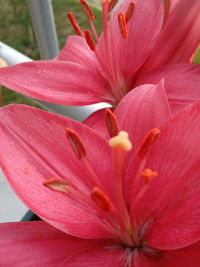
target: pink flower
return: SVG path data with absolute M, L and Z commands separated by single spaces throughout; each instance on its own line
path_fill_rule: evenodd
M 142 0 L 133 2 L 129 0 L 125 0 L 116 13 L 112 14 L 112 8 L 117 1 L 102 0 L 102 15 L 103 33 L 99 38 L 93 23 L 93 14 L 85 0 L 80 0 L 93 30 L 95 38 L 93 38 L 89 30 L 82 32 L 73 14 L 69 13 L 68 17 L 79 36 L 72 36 L 68 37 L 66 45 L 56 59 L 39 61 L 21 64 L 0 70 L 0 83 L 12 89 L 32 97 L 49 102 L 68 105 L 85 105 L 104 101 L 114 104 L 118 103 L 123 96 L 138 85 L 148 83 L 158 83 L 163 77 L 165 80 L 166 91 L 171 104 L 176 109 L 200 98 L 200 91 L 196 89 L 200 86 L 200 66 L 188 63 L 200 42 L 199 26 L 200 22 L 200 0 L 192 0 L 173 1 L 159 0 Z M 109 12 L 112 18 L 108 22 Z
M 161 83 L 157 86 L 145 85 L 129 93 L 129 97 L 121 101 L 115 111 L 115 115 L 108 111 L 106 117 L 108 128 L 110 133 L 120 130 L 119 134 L 108 141 L 88 127 L 70 119 L 26 106 L 14 105 L 0 109 L 1 120 L 0 159 L 3 170 L 16 193 L 31 209 L 52 226 L 45 222 L 8 223 L 0 225 L 1 236 L 0 262 L 2 266 L 74 266 L 131 266 L 138 267 L 151 266 L 156 267 L 163 266 L 194 267 L 199 265 L 200 257 L 200 204 L 200 182 L 199 178 L 200 168 L 200 152 L 199 148 L 200 134 L 200 103 L 191 105 L 163 124 L 170 115 L 169 106 Z M 55 230 L 53 226 L 61 230 Z

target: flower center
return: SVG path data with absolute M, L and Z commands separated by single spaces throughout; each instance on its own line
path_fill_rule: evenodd
M 153 178 L 157 176 L 157 173 L 149 168 L 145 168 L 145 164 L 151 149 L 161 132 L 156 128 L 152 129 L 145 137 L 139 147 L 137 153 L 141 160 L 138 169 L 129 186 L 129 195 L 131 208 L 127 204 L 127 196 L 125 197 L 124 183 L 126 167 L 126 163 L 125 158 L 132 148 L 132 145 L 128 137 L 128 133 L 124 131 L 119 131 L 116 119 L 113 113 L 109 109 L 106 112 L 106 118 L 109 134 L 110 132 L 112 138 L 108 142 L 112 152 L 113 188 L 113 197 L 108 193 L 103 184 L 101 178 L 87 158 L 87 151 L 79 135 L 70 129 L 66 129 L 67 138 L 72 148 L 77 159 L 83 163 L 88 174 L 86 182 L 84 181 L 88 190 L 84 191 L 82 189 L 78 188 L 69 180 L 61 178 L 51 178 L 44 181 L 43 185 L 54 191 L 66 194 L 81 203 L 85 202 L 88 205 L 92 207 L 103 220 L 119 238 L 123 244 L 132 248 L 141 247 L 145 244 L 143 238 L 144 232 L 144 228 L 135 227 L 136 221 L 133 226 L 131 211 L 137 204 L 148 189 Z
M 127 90 L 124 79 L 124 67 L 122 61 L 123 56 L 122 54 L 125 49 L 125 43 L 127 39 L 128 33 L 128 25 L 133 15 L 136 2 L 130 2 L 130 3 L 125 13 L 121 12 L 117 14 L 119 31 L 120 31 L 120 40 L 118 40 L 118 35 L 116 35 L 116 29 L 114 23 L 109 22 L 109 18 L 114 20 L 115 13 L 113 16 L 112 12 L 119 0 L 101 0 L 102 12 L 102 16 L 103 34 L 100 39 L 93 22 L 95 17 L 92 10 L 85 0 L 80 0 L 80 3 L 87 18 L 90 24 L 91 30 L 86 29 L 85 31 L 82 31 L 73 13 L 68 12 L 68 18 L 72 26 L 76 33 L 84 38 L 89 47 L 94 53 L 100 63 L 101 67 L 106 74 L 106 78 L 110 86 L 110 91 L 116 100 L 119 101 L 127 92 Z M 102 44 L 98 48 L 97 49 L 98 44 Z

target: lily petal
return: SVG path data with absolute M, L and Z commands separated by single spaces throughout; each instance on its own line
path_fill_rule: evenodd
M 160 249 L 176 249 L 184 247 L 196 242 L 200 239 L 200 231 L 199 227 L 200 221 L 200 183 L 199 179 L 200 167 L 200 151 L 198 145 L 200 138 L 200 130 L 199 126 L 200 116 L 200 103 L 197 103 L 178 113 L 175 117 L 164 124 L 160 129 L 161 135 L 153 147 L 146 163 L 145 167 L 157 172 L 159 174 L 150 183 L 144 194 L 136 202 L 137 196 L 135 196 L 135 201 L 132 202 L 132 207 L 131 216 L 141 223 L 137 226 L 141 229 L 145 228 L 147 232 L 145 238 L 150 246 Z
M 128 37 L 125 44 L 126 48 L 124 50 L 126 54 L 122 53 L 122 57 L 124 58 L 123 64 L 123 68 L 125 69 L 127 77 L 130 83 L 133 76 L 139 69 L 143 64 L 149 55 L 154 44 L 156 40 L 159 35 L 162 28 L 164 17 L 164 8 L 163 1 L 149 0 L 151 1 L 142 0 L 136 2 L 135 10 L 134 11 L 133 16 L 128 26 Z
M 112 102 L 113 99 L 104 81 L 98 73 L 84 66 L 77 63 L 58 60 L 54 60 L 52 61 L 40 61 L 24 63 L 13 66 L 0 69 L 0 83 L 5 86 L 23 94 L 45 101 L 61 104 L 72 105 L 82 105 L 91 104 L 103 101 Z
M 155 127 L 159 126 L 164 122 L 171 116 L 171 112 L 170 107 L 165 93 L 164 82 L 162 80 L 159 84 L 155 85 L 148 84 L 139 86 L 130 91 L 119 103 L 116 108 L 114 112 L 116 118 L 119 125 L 119 130 L 123 130 L 129 132 L 129 138 L 136 148 L 148 131 Z M 94 113 L 87 118 L 83 123 L 95 130 L 102 135 L 107 139 L 111 138 L 110 137 L 107 130 L 105 120 L 105 110 L 103 109 Z
M 106 110 L 105 109 L 101 109 L 91 114 L 83 123 L 94 130 L 106 139 L 109 140 L 110 138 L 109 132 L 106 125 L 105 118 L 105 114 Z
M 136 5 L 131 19 L 128 24 L 128 35 L 126 39 L 123 38 L 120 31 L 118 20 L 118 14 L 122 12 L 125 14 L 131 1 L 129 0 L 125 0 L 119 7 L 115 13 L 111 18 L 109 24 L 108 37 L 109 41 L 108 44 L 108 48 L 110 51 L 114 68 L 118 73 L 123 74 L 122 76 L 126 78 L 120 82 L 124 83 L 128 89 L 133 81 L 133 76 L 137 71 L 143 64 L 149 55 L 151 51 L 152 47 L 162 28 L 164 16 L 164 7 L 162 1 L 151 0 L 147 1 L 146 0 L 136 1 Z M 97 56 L 103 63 L 108 61 L 105 49 L 105 33 L 103 33 L 97 48 Z M 101 72 L 103 69 L 101 67 Z
M 0 266 L 19 266 L 23 267 L 32 266 L 50 266 L 54 267 L 59 266 L 80 266 L 75 264 L 80 264 L 82 259 L 82 266 L 92 266 L 96 265 L 101 266 L 111 266 L 111 262 L 115 264 L 115 266 L 120 266 L 126 258 L 125 250 L 121 248 L 112 249 L 113 246 L 116 246 L 114 242 L 101 240 L 88 240 L 73 238 L 58 230 L 52 227 L 43 221 L 36 222 L 28 222 L 10 223 L 0 224 L 1 237 L 0 242 L 1 247 L 0 254 Z
M 175 3 L 172 10 L 169 18 L 165 25 L 161 34 L 160 34 L 148 60 L 143 68 L 143 72 L 149 71 L 159 67 L 165 64 L 185 63 L 189 63 L 190 58 L 196 49 L 200 41 L 200 34 L 199 30 L 200 20 L 200 0 L 182 0 Z M 180 28 L 177 24 L 178 21 L 180 24 Z
M 137 147 L 149 130 L 155 127 L 158 127 L 171 116 L 171 112 L 167 98 L 165 93 L 164 82 L 162 80 L 159 84 L 155 85 L 146 84 L 133 89 L 121 100 L 116 109 L 114 113 L 115 113 L 120 129 L 129 132 L 129 137 L 135 148 Z
M 96 215 L 97 211 L 90 203 L 90 195 L 93 188 L 96 184 L 95 172 L 106 193 L 112 194 L 112 177 L 110 148 L 104 139 L 87 127 L 73 120 L 30 107 L 21 105 L 13 105 L 1 109 L 0 114 L 1 137 L 0 154 L 0 160 L 2 169 L 10 182 L 13 188 L 18 195 L 27 206 L 42 218 L 51 224 L 67 233 L 80 237 L 89 238 L 93 238 L 113 236 L 110 230 L 100 218 Z M 60 178 L 65 179 L 73 189 L 83 192 L 83 199 L 71 193 L 66 194 L 53 191 L 43 186 L 43 182 L 50 178 Z M 66 128 L 69 128 L 78 133 L 85 147 L 86 153 L 86 160 L 78 160 L 66 137 Z M 97 155 L 96 151 L 102 151 L 98 154 L 100 158 Z M 104 155 L 104 162 L 100 159 Z
M 200 66 L 196 64 L 175 64 L 173 65 L 167 65 L 162 67 L 157 70 L 152 72 L 141 78 L 138 82 L 138 84 L 149 83 L 156 83 L 160 81 L 163 77 L 165 81 L 165 87 L 168 99 L 173 112 L 177 112 L 189 104 L 200 99 Z
M 155 255 L 148 255 L 148 251 L 146 255 L 139 252 L 135 253 L 134 261 L 132 262 L 136 265 L 134 266 L 142 267 L 146 266 L 151 267 L 161 267 L 159 266 L 166 267 L 189 267 L 187 266 L 197 267 L 199 266 L 200 258 L 200 243 L 198 243 L 193 245 L 182 249 L 162 252 L 162 251 L 155 253 Z
M 69 36 L 68 38 L 67 36 L 67 41 L 64 47 L 60 52 L 57 58 L 55 59 L 60 60 L 69 61 L 77 63 L 82 64 L 88 67 L 88 69 L 92 69 L 92 71 L 97 71 L 96 68 L 97 61 L 94 53 L 90 50 L 88 45 L 87 45 L 86 41 L 83 37 L 77 36 Z

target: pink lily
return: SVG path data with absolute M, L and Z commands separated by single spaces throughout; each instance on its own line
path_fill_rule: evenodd
M 120 6 L 116 12 L 112 14 L 112 8 L 119 1 L 113 0 L 102 0 L 102 12 L 103 32 L 100 38 L 96 32 L 93 22 L 94 17 L 92 12 L 85 0 L 81 0 L 81 3 L 90 23 L 96 42 L 88 30 L 82 32 L 73 14 L 68 14 L 71 23 L 79 36 L 72 36 L 68 37 L 66 45 L 56 59 L 21 64 L 0 70 L 0 83 L 14 90 L 35 98 L 49 102 L 68 105 L 85 105 L 104 101 L 116 105 L 123 96 L 136 86 L 146 83 L 158 83 L 161 78 L 165 79 L 166 92 L 173 107 L 177 109 L 200 98 L 200 91 L 196 89 L 200 86 L 200 66 L 188 63 L 200 42 L 200 34 L 199 30 L 200 20 L 200 0 L 192 0 L 171 1 L 163 0 L 143 0 L 137 1 L 125 0 Z M 195 80 L 195 86 L 190 82 Z M 109 13 L 111 18 L 108 22 Z
M 109 112 L 108 128 L 111 133 L 118 130 L 116 120 L 118 121 L 120 132 L 108 141 L 86 126 L 70 119 L 30 107 L 21 105 L 11 105 L 0 110 L 1 121 L 0 160 L 3 170 L 18 196 L 38 215 L 53 226 L 61 230 L 57 230 L 43 222 L 36 222 L 0 224 L 1 238 L 0 262 L 2 266 L 35 266 L 39 263 L 43 266 L 130 266 L 139 267 L 148 266 L 157 267 L 162 266 L 197 267 L 200 259 L 200 208 L 199 204 L 200 186 L 199 176 L 200 168 L 199 160 L 200 156 L 199 146 L 200 134 L 199 124 L 200 120 L 200 103 L 192 104 L 172 118 L 163 123 L 170 115 L 169 105 L 162 84 L 154 86 L 150 85 L 142 86 L 134 92 L 130 92 L 125 102 L 121 101 L 115 111 L 116 118 Z M 157 125 L 161 125 L 158 130 Z

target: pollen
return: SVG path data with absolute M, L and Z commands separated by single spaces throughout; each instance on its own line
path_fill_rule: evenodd
M 108 11 L 109 12 L 111 12 L 114 8 L 118 2 L 120 0 L 111 0 L 109 4 Z
M 94 14 L 89 6 L 85 0 L 80 0 L 80 2 L 85 13 L 88 18 L 88 20 L 92 20 L 93 22 L 94 18 Z
M 114 147 L 120 148 L 125 151 L 130 151 L 132 149 L 132 145 L 128 137 L 128 133 L 124 131 L 120 131 L 117 136 L 114 137 L 109 140 L 109 143 L 110 147 L 116 148 Z
M 77 158 L 80 159 L 81 159 L 86 156 L 86 151 L 82 141 L 81 140 L 78 134 L 76 133 L 72 130 L 68 128 L 66 130 L 66 134 L 70 144 L 71 144 L 72 147 Z
M 119 13 L 118 16 L 118 20 L 119 26 L 121 33 L 122 36 L 125 40 L 126 38 L 128 33 L 126 19 L 124 14 L 123 13 Z
M 148 168 L 144 169 L 144 171 L 142 173 L 143 178 L 144 176 L 144 182 L 145 184 L 149 184 L 152 180 L 152 179 L 158 175 L 158 173 L 154 171 L 153 171 L 149 168 Z
M 77 35 L 81 35 L 79 36 L 83 35 L 83 34 L 77 21 L 76 18 L 73 13 L 70 12 L 68 13 L 67 14 L 68 19 L 72 26 L 74 30 L 77 34 Z
M 69 192 L 70 185 L 63 179 L 59 178 L 50 178 L 43 182 L 43 185 L 54 191 L 66 193 L 70 193 Z
M 114 114 L 110 109 L 106 109 L 105 116 L 105 120 L 107 128 L 111 138 L 115 136 L 119 133 L 119 129 L 118 125 L 117 120 Z
M 101 4 L 109 3 L 113 0 L 101 0 Z
M 89 47 L 92 51 L 95 51 L 96 47 L 94 42 L 92 38 L 92 36 L 89 30 L 85 30 L 84 33 L 85 39 Z
M 99 208 L 105 212 L 111 212 L 113 208 L 112 204 L 108 196 L 101 190 L 97 187 L 93 188 L 93 189 L 91 193 L 91 197 L 92 199 Z
M 131 2 L 128 7 L 127 11 L 125 15 L 125 20 L 127 24 L 131 19 L 132 18 L 136 3 L 137 2 Z
M 149 132 L 144 138 L 140 146 L 139 145 L 139 149 L 138 153 L 141 158 L 144 158 L 148 153 L 160 135 L 160 130 L 156 128 L 153 128 L 153 129 L 149 131 Z

